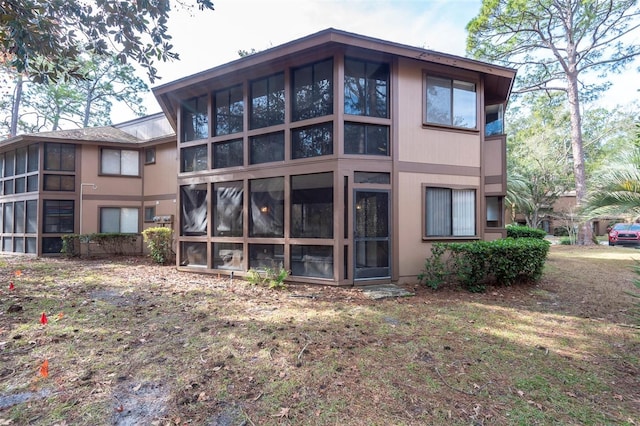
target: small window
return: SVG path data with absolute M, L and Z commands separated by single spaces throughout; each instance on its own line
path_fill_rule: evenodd
M 244 263 L 243 243 L 213 243 L 213 269 L 239 270 L 243 270 L 245 262 Z
M 334 265 L 333 246 L 305 245 L 292 245 L 290 254 L 291 274 L 297 276 L 301 276 L 323 278 L 333 278 L 334 270 Z
M 18 175 L 26 173 L 27 167 L 27 147 L 23 147 L 16 150 L 16 163 L 15 174 Z
M 284 160 L 284 132 L 278 132 L 269 134 L 252 137 L 250 139 L 250 164 L 257 164 Z
M 355 171 L 354 174 L 354 183 L 375 184 L 390 184 L 390 174 L 382 172 L 367 172 Z
M 156 215 L 156 206 L 148 206 L 144 208 L 144 221 L 147 222 L 154 222 L 154 218 Z
M 279 244 L 249 244 L 249 269 L 263 270 L 267 269 L 278 270 L 284 267 L 284 246 Z
M 43 174 L 43 186 L 45 191 L 75 191 L 75 176 L 71 175 L 63 175 Z
M 107 175 L 139 176 L 139 152 L 135 150 L 129 150 L 111 149 L 103 148 L 101 151 L 101 173 Z
M 503 219 L 502 197 L 486 197 L 486 227 L 502 227 L 504 222 Z
M 476 191 L 473 189 L 456 189 L 427 187 L 425 191 L 424 203 L 425 213 L 425 237 L 471 237 L 476 235 Z
M 476 86 L 474 83 L 430 76 L 426 77 L 426 123 L 470 129 L 475 129 L 477 119 Z
M 241 166 L 244 164 L 243 155 L 243 140 L 241 139 L 215 143 L 213 146 L 213 168 L 224 168 L 228 167 Z
M 31 144 L 28 148 L 28 153 L 27 172 L 33 172 L 38 170 L 39 166 L 39 148 L 38 144 Z
M 501 104 L 497 105 L 490 105 L 485 108 L 485 135 L 488 136 L 504 134 L 504 127 L 503 110 L 504 106 Z
M 293 159 L 305 158 L 329 155 L 333 154 L 333 123 L 326 123 L 321 125 L 293 130 L 291 139 L 292 149 L 291 155 Z
M 250 125 L 251 129 L 255 129 L 284 123 L 285 109 L 284 84 L 284 74 L 281 73 L 251 82 L 251 102 Z
M 155 147 L 150 147 L 145 149 L 145 164 L 155 164 L 156 160 L 156 151 Z
M 181 121 L 182 137 L 181 142 L 185 142 L 207 138 L 208 136 L 208 96 L 204 95 L 186 101 L 181 104 Z
M 354 123 L 345 123 L 344 130 L 344 150 L 345 154 L 371 155 L 390 156 L 389 143 L 389 127 L 387 126 L 358 124 Z
M 37 192 L 38 190 L 38 174 L 34 174 L 27 176 L 27 192 Z
M 201 267 L 207 267 L 207 244 L 203 242 L 181 242 L 180 247 L 180 266 Z
M 9 151 L 5 153 L 5 161 L 4 176 L 6 177 L 10 177 L 14 176 L 15 172 L 15 151 Z
M 124 208 L 104 207 L 100 209 L 100 233 L 138 233 L 138 215 L 139 211 L 138 208 Z

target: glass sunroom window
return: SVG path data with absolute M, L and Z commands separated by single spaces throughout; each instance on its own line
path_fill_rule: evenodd
M 232 182 L 214 183 L 214 190 L 215 196 L 214 201 L 215 205 L 214 210 L 214 236 L 222 236 L 241 237 L 243 234 L 243 210 L 244 188 L 242 180 Z
M 51 171 L 75 171 L 75 145 L 71 144 L 49 143 L 45 143 L 44 162 L 44 169 Z
M 217 169 L 222 168 L 238 166 L 242 166 L 244 161 L 243 150 L 243 139 L 231 140 L 233 141 L 218 142 L 213 145 L 213 168 Z
M 183 148 L 180 150 L 181 154 L 181 172 L 191 172 L 207 170 L 208 166 L 208 145 L 198 145 L 187 148 Z
M 204 95 L 183 102 L 181 105 L 181 117 L 182 137 L 181 142 L 185 142 L 190 141 L 207 138 L 208 136 L 208 95 Z
M 333 238 L 333 172 L 325 173 L 291 176 L 291 236 L 295 238 Z
M 180 187 L 180 202 L 181 224 L 181 235 L 190 236 L 207 235 L 208 213 L 208 197 L 207 184 L 193 184 L 191 185 L 185 185 Z
M 329 59 L 292 70 L 293 84 L 293 121 L 297 121 L 317 117 L 328 115 L 333 113 L 333 60 Z
M 344 130 L 344 150 L 345 154 L 373 155 L 390 156 L 389 143 L 389 126 L 359 124 L 355 123 L 345 123 Z
M 265 78 L 253 81 L 250 86 L 251 94 L 251 102 L 250 125 L 251 129 L 255 129 L 284 123 L 285 111 L 284 78 L 284 73 L 280 73 Z
M 277 132 L 275 133 L 268 134 L 252 137 L 250 139 L 250 164 L 257 164 L 284 160 L 284 132 Z
M 216 136 L 225 135 L 241 132 L 243 131 L 243 123 L 244 105 L 242 84 L 231 88 L 216 92 L 214 97 L 215 123 L 214 127 Z
M 449 237 L 472 236 L 476 235 L 476 191 L 472 189 L 459 189 L 439 188 L 427 187 L 425 197 L 425 223 L 426 237 Z
M 334 268 L 333 246 L 303 245 L 292 245 L 290 251 L 291 274 L 295 276 L 301 276 L 323 278 L 333 278 Z
M 293 159 L 305 158 L 329 155 L 333 154 L 333 123 L 326 123 L 320 125 L 294 130 L 292 132 L 291 140 L 292 150 L 291 155 Z
M 389 118 L 389 65 L 385 63 L 370 62 L 352 59 L 345 59 L 345 66 L 344 88 L 345 106 L 345 114 Z
M 475 129 L 477 125 L 476 94 L 476 86 L 474 83 L 431 76 L 427 76 L 426 81 L 426 123 L 450 126 L 471 129 Z
M 284 237 L 284 177 L 273 177 L 275 178 L 255 179 L 250 181 L 250 216 L 249 231 L 251 237 Z

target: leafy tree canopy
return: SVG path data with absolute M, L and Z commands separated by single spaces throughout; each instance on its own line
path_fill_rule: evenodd
M 80 66 L 76 62 L 81 52 L 86 51 L 101 55 L 116 53 L 119 61 L 124 63 L 131 59 L 139 63 L 147 72 L 151 83 L 158 78 L 155 62 L 178 59 L 178 54 L 172 50 L 167 24 L 172 2 L 182 7 L 194 8 L 194 4 L 180 1 L 152 0 L 121 1 L 117 0 L 1 0 L 0 5 L 0 61 L 19 72 L 28 74 L 33 81 L 39 82 L 56 81 L 73 77 L 82 77 Z M 201 10 L 208 9 L 213 10 L 212 0 L 195 0 L 195 5 Z

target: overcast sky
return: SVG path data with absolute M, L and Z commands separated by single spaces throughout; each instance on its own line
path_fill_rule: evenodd
M 155 82 L 153 86 L 167 83 L 239 58 L 238 50 L 264 50 L 314 33 L 330 27 L 367 36 L 456 55 L 465 56 L 466 24 L 478 14 L 482 1 L 478 0 L 249 0 L 214 0 L 215 11 L 199 11 L 173 10 L 169 23 L 169 29 L 173 39 L 174 51 L 180 55 L 181 60 L 157 65 L 161 80 Z M 632 77 L 636 82 L 631 91 L 628 85 L 619 85 L 611 91 L 605 102 L 610 106 L 620 103 L 626 104 L 639 97 L 637 73 L 634 68 Z M 112 116 L 114 124 L 136 118 L 127 108 L 115 107 Z M 153 95 L 144 98 L 149 114 L 161 111 Z M 147 76 L 141 71 L 139 76 Z

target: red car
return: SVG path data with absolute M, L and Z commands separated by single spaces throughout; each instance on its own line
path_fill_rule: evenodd
M 609 232 L 608 237 L 610 246 L 621 245 L 640 245 L 640 223 L 618 223 L 613 226 Z

